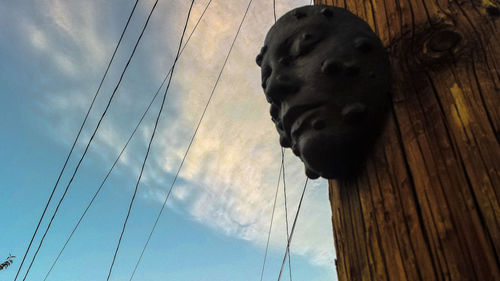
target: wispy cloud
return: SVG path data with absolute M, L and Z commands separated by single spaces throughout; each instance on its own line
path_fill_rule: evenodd
M 176 206 L 182 208 L 198 222 L 228 235 L 240 238 L 261 246 L 265 245 L 280 162 L 280 149 L 277 135 L 268 113 L 268 107 L 260 87 L 260 74 L 254 60 L 267 30 L 273 22 L 271 1 L 255 1 L 197 136 L 182 170 L 180 182 L 173 192 L 173 200 L 184 203 Z M 144 177 L 144 183 L 148 188 L 143 197 L 157 203 L 162 202 L 172 177 L 176 172 L 197 122 L 204 107 L 247 3 L 246 1 L 214 1 L 178 64 L 151 158 Z M 96 81 L 115 43 L 116 33 L 112 37 L 100 28 L 99 24 L 116 15 L 109 9 L 99 10 L 90 0 L 84 3 L 49 0 L 37 7 L 44 11 L 52 24 L 39 28 L 36 22 L 25 21 L 27 41 L 40 56 L 49 56 L 52 63 L 68 76 L 81 79 L 67 91 L 51 92 L 44 100 L 44 115 L 58 121 L 53 126 L 60 139 L 71 139 L 84 111 L 94 86 L 85 81 Z M 131 81 L 124 83 L 93 147 L 109 164 L 118 153 L 139 116 L 169 68 L 187 5 L 181 1 L 159 7 L 158 14 L 170 15 L 154 22 L 147 34 L 128 76 Z M 308 257 L 313 264 L 331 267 L 333 262 L 333 248 L 326 180 L 310 182 L 292 247 L 294 253 Z M 301 163 L 288 150 L 286 162 L 289 214 L 291 225 L 305 177 Z M 139 161 L 152 129 L 153 116 L 151 113 L 122 162 L 134 174 L 138 173 Z M 273 249 L 283 249 L 286 239 L 282 191 L 280 191 L 272 239 Z M 278 15 L 293 7 L 306 4 L 310 1 L 278 1 Z M 203 0 L 195 6 L 191 28 L 208 0 Z M 104 94 L 95 112 L 102 110 L 102 104 L 109 95 Z M 97 113 L 89 122 L 95 124 Z M 145 1 L 144 12 L 151 1 Z M 111 88 L 111 83 L 106 88 L 107 93 Z M 158 106 L 153 106 L 152 111 L 158 110 Z M 116 72 L 110 79 L 117 78 Z

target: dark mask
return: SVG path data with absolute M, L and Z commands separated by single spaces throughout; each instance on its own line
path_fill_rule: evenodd
M 367 23 L 344 9 L 325 6 L 306 6 L 292 10 L 280 18 L 272 27 L 266 37 L 264 46 L 256 59 L 258 65 L 261 66 L 262 84 L 267 100 L 271 105 L 270 114 L 280 136 L 280 144 L 284 147 L 291 147 L 293 151 L 304 163 L 308 177 L 313 178 L 320 176 L 330 179 L 351 177 L 359 170 L 368 154 L 381 128 L 390 104 L 389 63 L 384 47 Z

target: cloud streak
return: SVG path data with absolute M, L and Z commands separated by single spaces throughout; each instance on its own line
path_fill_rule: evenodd
M 208 111 L 180 174 L 181 178 L 173 193 L 175 208 L 181 208 L 198 222 L 219 232 L 248 241 L 261 247 L 265 245 L 280 162 L 280 151 L 277 134 L 270 119 L 260 84 L 260 73 L 254 61 L 267 30 L 272 24 L 272 1 L 255 1 Z M 199 118 L 248 1 L 214 1 L 178 64 L 159 131 L 153 146 L 153 153 L 145 172 L 143 198 L 156 204 L 163 202 L 167 190 L 187 147 L 188 142 Z M 36 20 L 24 22 L 26 41 L 33 49 L 36 56 L 47 56 L 52 65 L 75 83 L 63 91 L 51 91 L 43 98 L 42 115 L 53 121 L 53 133 L 62 139 L 71 139 L 94 86 L 81 81 L 95 81 L 112 50 L 115 36 L 108 36 L 113 30 L 98 27 L 107 18 L 119 17 L 111 8 L 98 9 L 105 1 L 68 2 L 59 0 L 50 0 L 38 5 L 47 15 L 49 24 L 39 26 Z M 156 15 L 166 15 L 163 20 L 156 19 L 147 33 L 130 70 L 113 106 L 98 135 L 93 149 L 107 164 L 116 155 L 169 68 L 180 30 L 187 2 L 178 1 L 160 5 Z M 312 264 L 331 267 L 334 259 L 326 180 L 311 181 L 292 246 L 292 253 L 308 257 Z M 293 218 L 305 177 L 302 164 L 288 150 L 286 160 L 289 220 Z M 144 146 L 150 134 L 153 114 L 149 114 L 140 132 L 121 162 L 122 168 L 136 174 Z M 280 191 L 271 243 L 272 249 L 282 251 L 286 243 L 282 191 Z M 278 14 L 296 6 L 305 5 L 310 1 L 278 1 Z M 208 0 L 196 3 L 188 32 L 193 26 Z M 116 63 L 109 80 L 116 79 L 120 63 Z M 144 1 L 141 9 L 144 14 L 153 1 Z M 128 50 L 126 46 L 120 50 L 123 58 Z M 140 17 L 136 16 L 133 23 L 140 25 Z M 98 102 L 102 103 L 108 97 L 105 93 Z M 157 112 L 159 106 L 152 106 L 152 112 Z M 88 125 L 95 125 L 95 115 Z M 128 39 L 133 38 L 134 32 L 130 31 Z M 107 88 L 108 92 L 113 83 L 108 82 Z M 101 104 L 94 112 L 102 110 Z

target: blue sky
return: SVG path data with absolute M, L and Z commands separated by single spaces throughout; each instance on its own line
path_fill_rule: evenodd
M 180 174 L 178 181 L 134 280 L 259 280 L 280 161 L 280 147 L 260 85 L 260 71 L 254 61 L 268 29 L 273 24 L 272 1 L 254 0 L 216 92 Z M 0 212 L 3 216 L 0 238 L 0 258 L 11 253 L 17 256 L 14 266 L 0 273 L 0 280 L 12 280 L 55 181 L 134 2 L 130 0 L 65 0 L 21 1 L 7 0 L 0 3 L 0 58 L 0 109 L 2 113 L 0 120 Z M 178 63 L 165 108 L 114 269 L 111 280 L 128 280 L 136 261 L 183 156 L 248 2 L 214 0 Z M 42 280 L 77 220 L 121 149 L 172 63 L 190 0 L 165 1 L 161 0 L 114 100 L 51 228 L 27 280 Z M 159 104 L 155 103 L 140 129 L 48 279 L 56 281 L 101 280 L 105 278 L 137 178 Z M 294 280 L 335 281 L 333 241 L 326 180 L 310 181 L 291 248 Z M 153 0 L 141 0 L 105 83 L 55 197 L 59 198 L 109 97 L 151 7 Z M 278 200 L 264 280 L 276 280 L 286 244 L 282 189 Z M 302 164 L 287 150 L 285 156 L 289 212 L 294 215 L 305 177 Z M 209 0 L 197 0 L 187 29 L 189 33 Z M 295 7 L 305 5 L 310 1 L 277 1 L 278 16 Z

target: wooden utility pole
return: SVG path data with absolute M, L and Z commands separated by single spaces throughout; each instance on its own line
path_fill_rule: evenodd
M 387 48 L 392 66 L 392 92 L 393 106 L 385 130 L 361 175 L 351 182 L 329 181 L 333 226 L 337 256 L 336 264 L 340 281 L 456 280 L 498 281 L 500 277 L 500 150 L 499 142 L 500 116 L 500 0 L 315 0 L 315 4 L 325 4 L 345 8 L 368 22 Z

